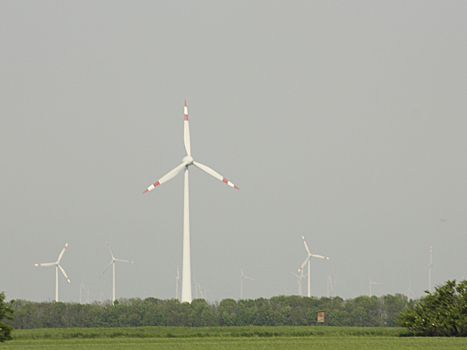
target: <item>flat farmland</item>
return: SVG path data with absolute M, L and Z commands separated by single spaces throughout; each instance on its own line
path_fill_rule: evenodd
M 467 349 L 467 338 L 432 338 L 407 336 L 405 330 L 398 328 L 372 328 L 324 327 L 217 327 L 196 328 L 172 327 L 94 328 L 40 329 L 14 331 L 14 340 L 6 342 L 0 346 L 5 349 L 155 349 L 290 349 L 420 349 L 438 349 L 442 348 L 457 349 Z

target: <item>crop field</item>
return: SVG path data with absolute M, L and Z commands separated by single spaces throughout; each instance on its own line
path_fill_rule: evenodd
M 457 349 L 467 349 L 467 338 L 430 338 L 409 336 L 404 329 L 398 328 L 317 327 L 251 327 L 205 327 L 201 328 L 185 327 L 142 327 L 120 328 L 82 328 L 15 330 L 13 334 L 14 339 L 0 345 L 3 349 L 139 349 L 254 349 L 359 349 L 438 349 L 442 348 Z

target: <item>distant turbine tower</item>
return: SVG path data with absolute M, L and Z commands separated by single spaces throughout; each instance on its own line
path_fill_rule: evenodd
M 428 266 L 429 270 L 429 291 L 431 294 L 431 270 L 433 266 L 432 259 L 432 246 L 430 246 L 430 262 Z
M 184 122 L 184 143 L 187 154 L 183 159 L 181 164 L 172 170 L 146 189 L 143 193 L 150 191 L 156 187 L 171 179 L 182 170 L 185 169 L 184 175 L 184 210 L 183 233 L 183 257 L 182 280 L 182 302 L 192 302 L 191 275 L 190 250 L 189 212 L 189 183 L 188 170 L 190 165 L 195 165 L 195 166 L 230 186 L 238 189 L 238 187 L 210 168 L 200 163 L 194 161 L 191 155 L 191 151 L 189 127 L 188 115 L 186 101 L 185 102 L 184 113 L 185 117 Z
M 239 299 L 243 300 L 243 282 L 244 278 L 249 279 L 254 281 L 254 279 L 249 277 L 245 276 L 242 269 L 241 270 L 241 298 Z
M 372 294 L 372 285 L 377 285 L 382 284 L 377 282 L 372 282 L 370 278 L 369 279 L 369 295 L 371 298 Z
M 58 259 L 56 262 L 50 263 L 41 263 L 33 265 L 35 266 L 55 266 L 56 268 L 56 284 L 55 301 L 58 302 L 58 269 L 60 269 L 67 280 L 71 285 L 71 282 L 66 274 L 65 270 L 59 265 L 59 263 L 68 245 L 68 242 L 67 242 L 59 255 Z
M 412 299 L 410 298 L 410 294 L 412 294 L 412 296 L 415 296 L 415 293 L 412 291 L 411 286 L 411 282 L 409 282 L 409 286 L 407 290 L 406 291 L 408 299 L 408 300 Z
M 298 270 L 299 273 L 302 270 L 306 263 L 308 263 L 308 297 L 311 297 L 311 274 L 310 259 L 311 257 L 324 259 L 329 260 L 329 258 L 324 256 L 313 254 L 311 254 L 308 248 L 307 244 L 303 235 L 302 234 L 303 243 L 304 241 L 305 248 L 308 254 L 307 258 L 305 260 L 301 266 Z
M 179 278 L 180 280 L 179 271 L 179 267 L 177 264 L 177 274 L 175 278 L 176 280 L 176 299 L 179 300 L 180 300 L 179 293 Z
M 115 300 L 115 263 L 116 261 L 121 262 L 130 263 L 134 263 L 133 261 L 117 259 L 115 258 L 107 241 L 106 242 L 106 243 L 109 249 L 112 259 L 109 264 L 105 269 L 103 272 L 103 274 L 105 273 L 108 268 L 112 265 L 113 265 L 113 297 L 112 301 L 114 304 Z
M 328 299 L 330 296 L 330 292 L 329 294 L 330 288 L 333 293 L 335 297 L 334 290 L 334 289 L 331 276 L 332 275 L 328 274 L 327 283 L 327 295 Z

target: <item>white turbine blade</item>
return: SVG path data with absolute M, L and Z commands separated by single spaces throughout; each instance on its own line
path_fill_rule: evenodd
M 298 272 L 300 272 L 308 261 L 310 259 L 311 255 L 308 255 L 308 256 L 305 260 L 301 266 L 298 270 Z
M 57 263 L 59 263 L 68 245 L 68 241 L 65 245 L 65 246 L 62 250 L 58 258 Z
M 123 262 L 128 263 L 135 263 L 132 261 L 119 259 L 115 259 L 115 261 Z
M 34 264 L 34 266 L 54 266 L 57 264 L 55 263 L 41 263 L 37 264 Z
M 309 255 L 311 254 L 308 247 L 304 237 L 302 234 L 302 237 L 306 250 Z
M 69 283 L 71 284 L 71 282 L 67 275 L 66 274 L 65 270 L 59 265 L 58 266 Z
M 216 178 L 221 181 L 222 181 L 230 186 L 234 188 L 239 189 L 239 188 L 222 176 L 212 169 L 204 165 L 197 162 L 193 161 L 193 164 L 202 170 Z
M 114 257 L 110 247 L 107 241 L 106 242 L 106 243 L 111 254 L 112 259 L 114 259 Z
M 184 163 L 183 163 L 178 166 L 165 175 L 155 183 L 148 187 L 143 193 L 143 194 L 151 190 L 174 177 L 176 175 L 184 168 L 186 164 Z
M 186 101 L 185 99 L 184 114 L 184 142 L 186 150 L 188 156 L 191 156 L 191 147 L 190 136 L 189 127 L 188 114 Z
M 243 275 L 243 277 L 251 280 L 255 280 L 254 279 L 247 276 Z
M 108 265 L 104 270 L 102 273 L 103 275 L 107 270 L 112 264 L 114 260 L 113 258 L 110 263 Z
M 329 257 L 321 256 L 322 255 L 311 254 L 312 257 L 324 259 L 329 260 Z

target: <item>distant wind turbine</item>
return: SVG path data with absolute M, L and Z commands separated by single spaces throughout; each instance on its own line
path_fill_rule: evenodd
M 369 279 L 369 295 L 371 298 L 372 294 L 372 285 L 377 285 L 382 284 L 377 282 L 372 282 L 370 278 Z
M 304 276 L 307 276 L 303 274 L 303 268 L 300 272 L 300 274 L 296 274 L 293 272 L 291 272 L 293 275 L 297 277 L 298 281 L 298 295 L 301 296 L 302 296 L 302 286 L 301 281 Z
M 408 299 L 408 300 L 412 299 L 410 298 L 410 294 L 412 294 L 412 296 L 415 296 L 415 293 L 412 291 L 411 286 L 411 282 L 409 282 L 409 286 L 407 290 L 406 291 Z
M 64 276 L 71 285 L 71 282 L 66 274 L 65 270 L 59 265 L 59 263 L 68 245 L 68 243 L 66 243 L 64 248 L 62 250 L 58 257 L 58 261 L 51 263 L 41 263 L 33 265 L 35 266 L 55 266 L 56 268 L 56 284 L 55 301 L 58 302 L 58 270 L 59 268 L 62 272 Z
M 428 266 L 429 272 L 429 291 L 431 294 L 431 271 L 433 266 L 432 259 L 432 246 L 430 246 L 430 262 Z
M 330 288 L 332 292 L 333 292 L 333 293 L 335 297 L 334 290 L 334 289 L 331 276 L 332 275 L 328 274 L 327 283 L 327 296 L 329 299 L 330 295 Z
M 179 300 L 180 300 L 179 293 L 179 278 L 180 280 L 179 271 L 179 267 L 177 264 L 177 273 L 175 278 L 176 280 L 176 299 Z
M 299 273 L 302 270 L 306 263 L 308 263 L 308 297 L 311 297 L 311 272 L 310 261 L 311 257 L 329 260 L 329 258 L 324 256 L 313 254 L 310 253 L 309 249 L 305 240 L 304 236 L 302 234 L 303 243 L 304 241 L 305 248 L 308 254 L 307 258 L 305 260 L 301 266 L 298 270 Z
M 134 263 L 133 261 L 117 259 L 115 258 L 107 241 L 106 242 L 106 243 L 108 247 L 112 258 L 109 264 L 105 269 L 103 272 L 103 274 L 105 273 L 108 268 L 112 265 L 113 267 L 113 294 L 112 301 L 114 304 L 115 300 L 115 262 L 117 262 Z
M 182 163 L 172 170 L 146 189 L 143 193 L 153 190 L 156 187 L 171 179 L 184 169 L 184 210 L 183 233 L 183 256 L 182 279 L 182 302 L 192 302 L 190 250 L 189 210 L 189 170 L 188 172 L 189 166 L 194 165 L 214 177 L 232 187 L 238 189 L 238 187 L 210 168 L 193 160 L 191 154 L 191 150 L 188 115 L 186 101 L 185 102 L 184 113 L 185 117 L 184 122 L 184 142 L 187 155 L 183 158 Z
M 85 303 L 88 304 L 90 300 L 89 295 L 89 293 L 90 291 L 88 286 L 82 283 L 79 284 L 80 288 L 80 304 L 83 304 L 82 297 L 82 290 L 84 290 L 85 296 Z
M 253 280 L 255 279 L 245 276 L 242 269 L 241 270 L 241 298 L 239 299 L 243 300 L 243 281 L 245 278 L 248 279 L 255 281 Z

